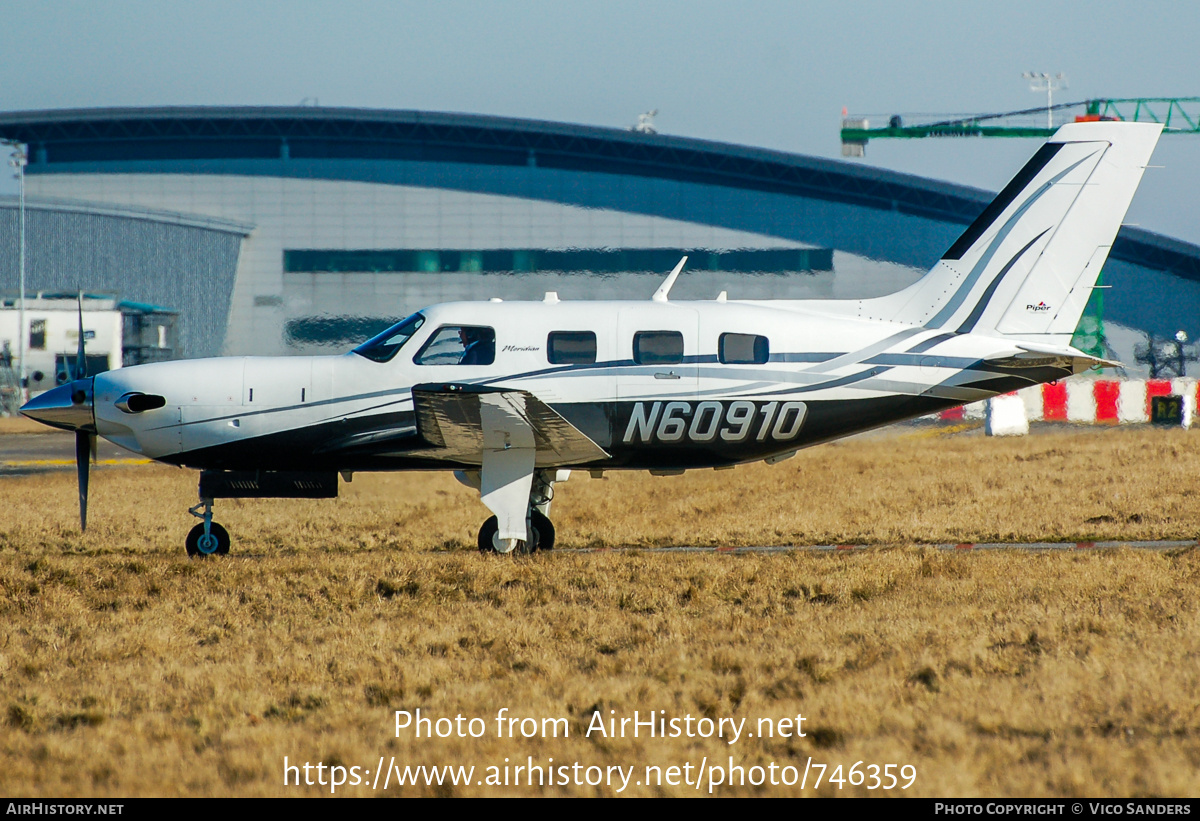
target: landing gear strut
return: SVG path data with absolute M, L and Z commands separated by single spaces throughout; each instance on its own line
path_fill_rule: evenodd
M 197 524 L 188 534 L 185 545 L 189 557 L 228 554 L 231 543 L 230 536 L 224 527 L 212 520 L 212 498 L 202 498 L 199 504 L 189 509 L 189 513 L 202 520 L 202 524 Z
M 485 523 L 479 534 L 479 545 L 482 552 L 529 553 L 552 548 L 555 531 L 547 518 L 554 482 L 567 480 L 570 471 L 536 467 L 539 454 L 548 462 L 552 453 L 562 458 L 555 448 L 543 445 L 540 450 L 534 422 L 556 414 L 529 394 L 517 391 L 482 392 L 477 397 L 483 444 L 479 471 L 457 471 L 459 481 L 479 490 L 481 502 L 496 515 Z M 555 441 L 553 436 L 543 431 L 541 435 Z M 598 450 L 590 440 L 586 440 L 593 450 Z

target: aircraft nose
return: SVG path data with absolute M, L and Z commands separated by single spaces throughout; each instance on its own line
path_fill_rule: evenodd
M 32 399 L 20 408 L 20 412 L 24 415 L 46 425 L 66 430 L 95 432 L 95 422 L 93 404 L 93 378 L 84 378 L 56 387 Z

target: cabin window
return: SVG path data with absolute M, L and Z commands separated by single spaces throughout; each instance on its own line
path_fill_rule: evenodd
M 590 331 L 556 331 L 549 334 L 547 344 L 547 354 L 550 364 L 594 364 L 597 360 L 597 338 L 595 333 Z
M 643 331 L 635 334 L 633 344 L 633 358 L 636 363 L 646 365 L 675 364 L 683 362 L 684 343 L 682 333 L 675 331 Z
M 718 355 L 720 363 L 729 364 L 765 364 L 769 359 L 769 343 L 766 337 L 757 335 L 730 333 L 720 334 Z
M 493 328 L 480 326 L 443 326 L 436 331 L 418 353 L 414 360 L 417 365 L 492 365 L 495 359 L 495 333 Z
M 421 313 L 415 313 L 354 349 L 353 352 L 377 362 L 386 362 L 391 360 L 399 350 L 417 331 L 424 324 L 425 318 Z

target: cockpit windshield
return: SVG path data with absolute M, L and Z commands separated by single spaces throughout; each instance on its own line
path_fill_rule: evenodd
M 425 323 L 425 317 L 420 313 L 415 313 L 354 349 L 353 352 L 376 362 L 389 362 L 399 350 L 417 331 Z

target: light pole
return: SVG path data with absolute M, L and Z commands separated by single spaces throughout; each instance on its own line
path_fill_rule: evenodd
M 12 156 L 8 164 L 14 168 L 19 190 L 19 286 L 18 355 L 18 382 L 22 403 L 28 399 L 25 364 L 25 341 L 27 332 L 25 326 L 25 254 L 26 246 L 24 169 L 28 161 L 24 148 L 18 144 L 12 144 Z
M 1052 99 L 1053 91 L 1059 88 L 1066 88 L 1068 84 L 1066 76 L 1061 72 L 1053 76 L 1044 72 L 1024 72 L 1022 76 L 1030 82 L 1030 91 L 1047 91 L 1047 129 L 1053 129 L 1052 116 Z

